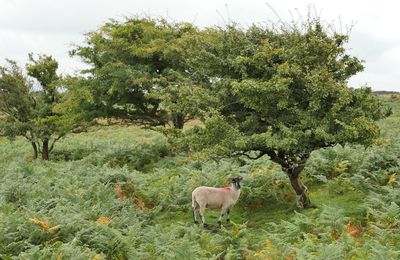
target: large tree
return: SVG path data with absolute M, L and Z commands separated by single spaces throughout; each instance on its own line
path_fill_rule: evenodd
M 203 31 L 204 35 L 198 43 L 201 47 L 199 54 L 191 60 L 195 68 L 213 83 L 207 88 L 219 101 L 216 106 L 210 109 L 204 127 L 199 127 L 192 130 L 194 138 L 191 144 L 191 149 L 215 156 L 245 156 L 256 159 L 266 155 L 273 161 L 279 164 L 288 175 L 291 184 L 297 195 L 297 207 L 307 207 L 311 205 L 300 176 L 311 153 L 318 149 L 339 144 L 355 143 L 370 145 L 379 134 L 379 129 L 375 122 L 385 114 L 379 101 L 371 92 L 369 88 L 352 89 L 347 86 L 348 79 L 363 69 L 362 61 L 346 53 L 344 45 L 349 36 L 325 29 L 319 20 L 310 19 L 303 24 L 289 24 L 269 27 L 255 26 L 245 29 L 233 25 L 222 28 L 214 28 Z
M 59 81 L 59 77 L 56 72 L 58 67 L 57 61 L 50 56 L 44 55 L 40 55 L 36 58 L 31 53 L 29 56 L 29 62 L 26 66 L 26 73 L 13 61 L 9 61 L 7 66 L 0 67 L 0 111 L 5 116 L 0 125 L 0 133 L 11 138 L 18 136 L 23 136 L 31 142 L 35 159 L 41 154 L 42 159 L 48 160 L 56 142 L 72 129 L 75 123 L 75 119 L 58 112 L 56 108 L 61 102 L 61 96 Z
M 71 55 L 80 57 L 88 65 L 88 69 L 83 71 L 86 81 L 85 85 L 92 97 L 90 110 L 98 112 L 92 116 L 115 117 L 146 125 L 165 125 L 171 121 L 176 128 L 182 128 L 185 121 L 196 114 L 196 101 L 195 96 L 205 93 L 199 86 L 199 80 L 192 69 L 186 63 L 187 54 L 194 43 L 193 36 L 197 34 L 198 29 L 187 23 L 170 23 L 164 20 L 158 20 L 142 18 L 131 18 L 121 22 L 113 20 L 106 23 L 97 30 L 87 34 L 86 43 L 81 46 L 77 46 L 71 51 Z

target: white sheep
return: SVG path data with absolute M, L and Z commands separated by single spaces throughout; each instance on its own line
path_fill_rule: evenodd
M 230 222 L 229 216 L 230 210 L 236 203 L 239 197 L 240 193 L 240 182 L 243 178 L 240 176 L 233 178 L 226 179 L 231 183 L 230 187 L 219 188 L 209 187 L 204 186 L 198 187 L 192 192 L 192 207 L 193 211 L 194 223 L 198 224 L 197 215 L 197 210 L 200 214 L 203 226 L 206 226 L 204 215 L 204 211 L 207 207 L 211 209 L 220 208 L 221 210 L 220 215 L 218 220 L 218 224 L 221 225 L 221 220 L 224 214 L 227 213 L 227 222 Z

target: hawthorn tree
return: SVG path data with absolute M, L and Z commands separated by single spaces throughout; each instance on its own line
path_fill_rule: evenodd
M 36 103 L 34 108 L 35 112 L 35 116 L 33 122 L 35 139 L 37 139 L 39 151 L 40 151 L 44 160 L 49 160 L 49 153 L 53 150 L 55 142 L 65 135 L 64 126 L 60 121 L 61 117 L 54 112 L 54 107 L 60 99 L 60 96 L 57 90 L 57 86 L 56 82 L 60 79 L 57 74 L 58 62 L 50 56 L 44 55 L 40 55 L 36 60 L 32 54 L 29 54 L 29 62 L 26 66 L 27 74 L 37 80 L 40 85 L 40 89 L 37 94 L 35 100 Z
M 300 208 L 312 206 L 300 177 L 310 155 L 315 150 L 340 144 L 354 143 L 370 145 L 379 134 L 379 128 L 374 122 L 384 116 L 384 108 L 369 88 L 352 89 L 347 86 L 347 82 L 350 77 L 363 70 L 362 61 L 346 53 L 344 46 L 349 36 L 327 30 L 319 20 L 308 19 L 304 24 L 289 24 L 271 27 L 253 26 L 246 29 L 233 25 L 222 28 L 213 28 L 203 31 L 204 37 L 197 43 L 202 46 L 198 55 L 194 56 L 192 63 L 212 83 L 207 90 L 220 101 L 215 106 L 210 108 L 203 127 L 194 128 L 188 134 L 191 138 L 190 146 L 192 150 L 214 156 L 245 156 L 254 160 L 266 154 L 286 172 L 297 195 L 297 204 Z
M 85 87 L 91 95 L 90 110 L 98 112 L 92 117 L 115 117 L 145 125 L 165 125 L 171 121 L 176 128 L 182 128 L 185 120 L 192 118 L 196 114 L 198 101 L 195 97 L 206 93 L 199 85 L 199 78 L 196 78 L 195 72 L 186 63 L 187 54 L 194 43 L 192 39 L 199 30 L 189 23 L 170 23 L 165 20 L 156 20 L 144 18 L 132 18 L 121 22 L 113 20 L 106 23 L 97 30 L 87 34 L 86 43 L 81 46 L 77 46 L 70 52 L 72 56 L 78 56 L 90 67 L 82 72 L 86 79 Z
M 31 142 L 34 152 L 34 159 L 38 156 L 37 146 L 32 133 L 32 128 L 30 121 L 33 117 L 33 109 L 35 105 L 35 100 L 33 96 L 32 84 L 28 81 L 21 68 L 17 65 L 15 61 L 7 60 L 7 66 L 0 66 L 0 112 L 5 116 L 0 123 L 1 135 L 13 138 L 18 135 L 24 136 Z
M 57 61 L 50 56 L 44 55 L 40 55 L 36 58 L 31 53 L 29 56 L 29 62 L 26 66 L 26 73 L 13 61 L 9 60 L 7 66 L 0 67 L 0 111 L 5 117 L 0 125 L 0 130 L 2 135 L 12 138 L 19 136 L 23 136 L 31 142 L 34 153 L 35 160 L 40 152 L 42 160 L 49 160 L 51 151 L 53 150 L 55 143 L 72 129 L 76 122 L 73 118 L 61 113 L 57 112 L 57 107 L 62 101 L 58 83 L 59 77 L 56 72 L 58 67 Z M 33 80 L 37 81 L 36 85 Z

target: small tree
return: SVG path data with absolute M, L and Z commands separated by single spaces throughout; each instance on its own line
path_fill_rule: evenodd
M 37 158 L 38 154 L 38 150 L 31 121 L 33 117 L 34 119 L 33 110 L 36 104 L 32 87 L 32 85 L 25 76 L 22 71 L 18 66 L 15 61 L 7 60 L 8 66 L 0 67 L 0 112 L 4 114 L 4 118 L 1 122 L 1 134 L 8 137 L 13 138 L 19 135 L 25 136 L 31 143 L 34 151 L 34 158 Z
M 32 144 L 35 160 L 40 152 L 43 160 L 49 160 L 51 151 L 52 151 L 57 140 L 63 137 L 66 133 L 70 131 L 74 124 L 74 120 L 65 115 L 56 112 L 54 107 L 61 102 L 61 95 L 58 90 L 57 85 L 59 78 L 56 73 L 58 65 L 57 61 L 50 56 L 42 55 L 35 59 L 31 53 L 29 56 L 29 62 L 26 67 L 28 75 L 36 79 L 39 84 L 34 87 L 33 81 L 28 79 L 14 61 L 8 61 L 8 66 L 4 67 L 0 67 L 0 112 L 5 113 L 5 118 L 1 124 L 1 134 L 13 138 L 19 135 L 26 137 Z
M 379 127 L 373 122 L 383 117 L 384 113 L 381 104 L 371 93 L 370 88 L 352 89 L 347 87 L 347 79 L 364 68 L 358 59 L 347 54 L 343 45 L 349 36 L 327 31 L 318 20 L 310 19 L 303 25 L 291 24 L 269 28 L 254 26 L 247 29 L 241 29 L 234 25 L 223 28 L 215 28 L 204 31 L 201 52 L 193 62 L 201 67 L 198 71 L 209 77 L 213 84 L 208 90 L 219 99 L 218 105 L 210 109 L 204 128 L 194 128 L 191 149 L 215 156 L 244 156 L 254 159 L 267 155 L 285 171 L 296 194 L 298 207 L 307 207 L 311 205 L 300 176 L 312 151 L 337 144 L 358 143 L 369 145 L 379 134 Z

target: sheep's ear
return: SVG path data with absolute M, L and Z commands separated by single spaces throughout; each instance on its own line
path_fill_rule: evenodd
M 244 177 L 238 176 L 237 178 L 241 181 L 243 178 Z
M 233 178 L 227 178 L 226 181 L 228 182 L 232 182 Z

